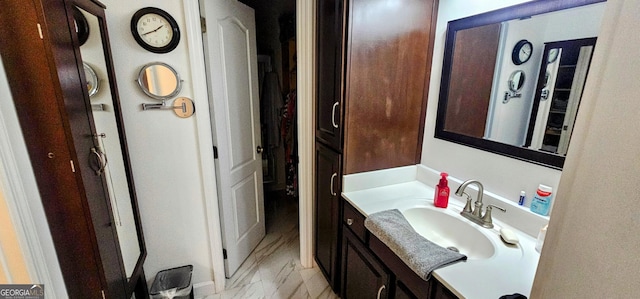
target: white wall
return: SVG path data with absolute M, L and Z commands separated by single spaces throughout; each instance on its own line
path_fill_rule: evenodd
M 456 0 L 440 1 L 439 7 L 433 58 L 432 72 L 429 89 L 429 98 L 428 102 L 421 164 L 434 169 L 447 172 L 451 175 L 463 180 L 470 179 L 479 179 L 484 185 L 486 190 L 517 202 L 521 190 L 526 190 L 528 198 L 537 190 L 538 183 L 557 187 L 561 175 L 561 171 L 510 158 L 446 141 L 434 138 L 436 116 L 445 40 L 446 26 L 448 21 L 489 11 L 525 2 L 520 0 L 480 1 Z
M 640 264 L 638 257 L 640 245 L 640 219 L 638 212 L 638 180 L 640 176 L 640 139 L 638 135 L 640 128 L 640 89 L 636 81 L 640 75 L 640 36 L 636 33 L 639 26 L 640 2 L 633 0 L 609 1 L 595 53 L 572 140 L 555 207 L 533 287 L 531 298 L 640 298 L 638 283 Z
M 210 237 L 215 227 L 210 227 L 206 209 L 208 200 L 212 200 L 207 192 L 215 185 L 215 181 L 203 181 L 203 171 L 212 171 L 202 158 L 214 153 L 199 151 L 201 143 L 212 142 L 199 139 L 199 135 L 211 129 L 198 124 L 209 123 L 207 97 L 194 98 L 194 94 L 202 94 L 207 86 L 195 86 L 190 63 L 185 14 L 182 1 L 168 0 L 142 0 L 126 2 L 114 0 L 105 0 L 107 20 L 119 92 L 137 196 L 148 254 L 144 267 L 147 277 L 151 281 L 159 270 L 189 264 L 194 265 L 193 283 L 211 282 L 213 278 L 213 268 Z M 159 102 L 146 96 L 134 82 L 142 65 L 156 61 L 164 62 L 175 68 L 184 81 L 182 90 L 177 96 L 192 98 L 197 109 L 193 117 L 183 119 L 178 117 L 170 110 L 160 110 L 142 111 L 141 104 Z M 178 22 L 181 32 L 181 41 L 176 49 L 166 54 L 157 54 L 146 51 L 135 42 L 130 31 L 131 16 L 139 9 L 147 6 L 158 7 L 170 13 Z

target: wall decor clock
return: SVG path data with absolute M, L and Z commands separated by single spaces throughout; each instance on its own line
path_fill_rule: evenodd
M 512 56 L 512 60 L 515 65 L 520 65 L 528 61 L 531 57 L 533 48 L 532 44 L 528 40 L 524 39 L 517 42 L 513 49 Z
M 548 63 L 552 63 L 556 61 L 558 57 L 560 50 L 561 49 L 555 48 L 551 49 L 550 49 L 548 53 Z
M 80 46 L 84 45 L 87 41 L 89 37 L 90 29 L 89 24 L 86 18 L 80 10 L 74 5 L 72 11 L 73 9 L 72 15 L 74 21 L 75 31 L 77 35 Z
M 180 39 L 180 31 L 177 23 L 173 17 L 168 13 L 161 9 L 153 7 L 146 7 L 139 10 L 132 16 L 131 23 L 131 31 L 134 38 L 139 45 L 150 52 L 157 53 L 167 53 L 175 49 L 179 43 Z

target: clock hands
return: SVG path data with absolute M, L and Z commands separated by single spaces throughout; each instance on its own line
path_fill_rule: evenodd
M 154 30 L 147 32 L 142 34 L 142 36 L 147 35 L 151 33 L 155 32 L 159 30 L 163 27 L 165 26 L 163 25 L 160 26 Z

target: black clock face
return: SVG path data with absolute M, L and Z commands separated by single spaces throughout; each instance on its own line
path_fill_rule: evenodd
M 147 7 L 139 10 L 134 14 L 131 20 L 131 31 L 137 43 L 145 49 L 151 52 L 158 53 L 167 53 L 176 48 L 179 43 L 180 37 L 180 32 L 177 23 L 173 17 L 163 10 L 151 7 Z
M 528 61 L 530 58 L 532 54 L 533 48 L 532 43 L 526 40 L 520 40 L 514 47 L 512 54 L 512 60 L 514 64 L 519 65 L 524 63 Z

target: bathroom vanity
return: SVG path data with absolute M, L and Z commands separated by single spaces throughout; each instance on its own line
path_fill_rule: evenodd
M 455 9 L 437 1 L 410 1 L 417 8 L 377 11 L 386 1 L 350 1 L 318 2 L 318 75 L 316 105 L 315 259 L 334 291 L 344 297 L 413 298 L 435 297 L 494 298 L 513 293 L 529 295 L 539 255 L 534 251 L 533 238 L 549 218 L 536 216 L 510 199 L 490 198 L 486 204 L 506 208 L 506 213 L 495 212 L 496 228 L 483 228 L 459 215 L 464 205 L 453 194 L 448 210 L 436 210 L 432 204 L 435 181 L 413 174 L 413 179 L 401 180 L 396 175 L 383 178 L 383 183 L 371 185 L 362 178 L 355 188 L 346 177 L 367 176 L 369 172 L 419 164 L 448 165 L 422 156 L 422 141 L 441 149 L 426 148 L 424 153 L 437 153 L 438 159 L 460 159 L 460 166 L 467 157 L 448 155 L 453 143 L 558 170 L 562 168 L 604 10 L 604 0 L 544 0 L 528 2 L 471 16 L 465 15 L 447 22 L 439 95 L 429 98 L 438 102 L 435 119 L 427 119 L 426 124 L 435 124 L 433 131 L 424 133 L 429 81 L 433 78 L 430 65 L 435 42 L 438 6 Z M 364 230 L 363 221 L 370 214 L 389 209 L 399 209 L 419 233 L 431 240 L 433 233 L 455 225 L 455 230 L 446 232 L 443 241 L 452 241 L 470 259 L 434 271 L 432 278 L 426 281 L 415 275 L 388 247 Z M 501 241 L 498 232 L 502 226 L 512 226 L 521 240 L 518 246 L 508 246 Z M 442 171 L 461 172 L 454 169 L 437 169 Z M 438 141 L 430 143 L 431 135 Z
M 490 229 L 482 227 L 460 215 L 464 205 L 461 198 L 451 195 L 448 209 L 436 208 L 433 204 L 434 185 L 438 177 L 438 172 L 423 166 L 413 166 L 351 175 L 345 178 L 345 189 L 343 193 L 341 294 L 342 298 L 358 298 L 365 294 L 369 298 L 498 298 L 503 295 L 518 293 L 529 296 L 540 254 L 535 251 L 534 232 L 511 223 L 513 219 L 542 225 L 547 219 L 494 196 L 485 196 L 486 203 L 501 203 L 513 217 L 495 214 L 494 219 L 495 227 Z M 364 227 L 364 220 L 368 215 L 390 209 L 398 209 L 420 235 L 443 247 L 455 247 L 469 259 L 434 270 L 429 280 L 424 280 L 413 271 L 386 245 Z M 500 239 L 499 232 L 502 227 L 513 230 L 520 242 L 515 245 L 506 244 Z M 450 182 L 453 189 L 461 183 L 454 178 Z

